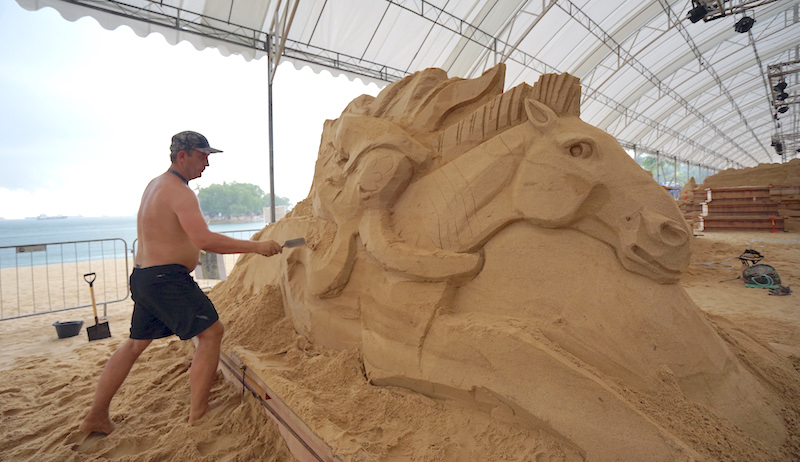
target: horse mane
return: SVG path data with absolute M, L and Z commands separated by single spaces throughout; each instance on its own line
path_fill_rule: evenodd
M 580 94 L 581 90 L 578 78 L 566 73 L 564 74 L 543 74 L 534 85 L 531 97 L 543 103 L 549 107 L 559 116 L 580 116 Z
M 343 113 L 387 120 L 401 127 L 420 141 L 427 140 L 440 158 L 438 163 L 444 164 L 500 133 L 528 121 L 523 102 L 527 99 L 534 99 L 548 106 L 559 116 L 580 116 L 580 88 L 579 79 L 569 74 L 543 74 L 532 87 L 523 83 L 506 92 L 501 91 L 506 67 L 502 62 L 477 78 L 468 80 L 448 77 L 441 69 L 426 69 L 389 85 L 375 98 L 363 96 L 353 101 Z
M 456 124 L 452 125 L 440 133 L 435 147 L 438 152 L 442 154 L 441 164 L 446 163 L 496 135 L 527 120 L 523 102 L 531 92 L 532 88 L 524 83 L 506 92 L 499 95 L 489 102 L 480 107 Z
M 543 74 L 533 87 L 523 83 L 506 92 L 499 95 L 473 112 L 464 119 L 442 131 L 438 139 L 436 150 L 441 153 L 441 164 L 446 163 L 478 145 L 504 131 L 527 121 L 524 103 L 525 99 L 534 99 L 548 106 L 559 116 L 580 116 L 580 88 L 579 79 L 569 74 Z

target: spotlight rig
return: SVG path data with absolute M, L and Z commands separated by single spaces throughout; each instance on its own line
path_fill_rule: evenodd
M 734 2 L 733 0 L 692 0 L 690 9 L 687 13 L 687 18 L 690 22 L 695 23 L 702 21 L 707 22 L 728 16 L 741 13 L 743 16 L 735 23 L 734 30 L 739 33 L 748 33 L 756 21 L 754 17 L 745 15 L 746 11 L 777 1 L 778 0 L 746 0 Z

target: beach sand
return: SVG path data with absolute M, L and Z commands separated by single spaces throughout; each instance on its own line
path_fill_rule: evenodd
M 94 322 L 90 308 L 0 322 L 0 461 L 152 460 L 294 460 L 275 427 L 257 401 L 218 375 L 211 396 L 221 404 L 197 426 L 187 425 L 189 397 L 188 371 L 194 346 L 174 338 L 154 341 L 134 368 L 112 404 L 112 418 L 118 427 L 109 437 L 85 437 L 77 429 L 89 406 L 101 368 L 115 348 L 128 336 L 131 300 L 108 305 L 111 338 L 89 342 L 84 328 L 78 336 L 58 340 L 53 321 L 84 320 L 87 326 Z M 311 344 L 294 332 L 290 321 L 281 314 L 278 293 L 261 294 L 259 300 L 214 290 L 213 299 L 233 301 L 240 307 L 252 304 L 273 305 L 272 314 L 243 315 L 241 310 L 218 306 L 230 332 L 223 345 L 225 351 L 238 353 L 345 461 L 445 460 L 541 460 L 582 460 L 581 455 L 554 443 L 547 435 L 518 427 L 508 421 L 453 401 L 433 399 L 402 388 L 371 386 L 364 376 L 357 351 L 331 351 Z M 785 297 L 769 296 L 767 290 L 746 288 L 738 278 L 742 267 L 737 257 L 749 247 L 767 256 L 763 262 L 776 267 L 784 285 L 796 286 L 800 276 L 800 233 L 705 233 L 695 239 L 692 264 L 680 283 L 713 322 L 753 336 L 800 368 L 800 305 L 797 293 Z M 713 441 L 714 433 L 701 422 L 683 431 L 695 434 L 696 445 L 719 449 L 708 460 L 750 460 L 759 448 L 740 442 L 733 452 L 720 441 Z

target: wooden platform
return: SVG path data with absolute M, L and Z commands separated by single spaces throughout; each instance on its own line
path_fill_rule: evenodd
M 685 203 L 680 206 L 688 222 L 699 222 L 698 231 L 729 230 L 754 231 L 784 231 L 786 218 L 800 217 L 800 186 L 774 188 L 769 186 L 763 187 L 739 187 L 706 189 L 694 191 L 694 201 Z

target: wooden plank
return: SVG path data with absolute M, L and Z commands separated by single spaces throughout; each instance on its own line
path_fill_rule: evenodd
M 715 198 L 712 200 L 705 202 L 711 204 L 774 204 L 780 203 L 772 198 L 764 196 L 761 197 L 754 197 L 732 198 Z
M 775 187 L 770 189 L 770 196 L 793 196 L 800 195 L 800 186 L 792 186 L 788 187 Z
M 777 215 L 778 210 L 777 204 L 768 205 L 760 204 L 727 204 L 722 206 L 715 204 L 708 204 L 708 213 L 726 213 L 732 215 L 740 213 L 756 213 L 767 216 Z
M 763 198 L 770 199 L 770 191 L 769 186 L 765 188 L 731 189 L 710 189 L 707 194 L 708 200 L 733 199 L 744 199 Z
M 286 405 L 263 380 L 234 353 L 230 355 L 220 351 L 220 365 L 224 376 L 235 385 L 242 387 L 242 393 L 247 390 L 264 406 L 268 416 L 275 421 L 293 456 L 300 462 L 342 462 L 339 458 L 335 456 L 331 448 L 311 430 L 309 426 Z
M 784 218 L 800 216 L 800 186 L 791 186 L 775 187 L 769 186 L 759 187 L 743 186 L 739 187 L 709 188 L 695 190 L 696 202 L 686 202 L 680 205 L 687 220 L 692 219 L 699 205 L 702 209 L 700 213 L 700 229 L 721 230 L 781 231 L 785 229 Z
M 773 231 L 773 226 L 772 217 L 764 217 L 756 219 L 752 219 L 739 217 L 709 217 L 703 219 L 704 230 L 741 230 L 764 231 Z M 784 220 L 779 217 L 774 217 L 775 221 L 775 231 L 783 231 L 784 227 Z

